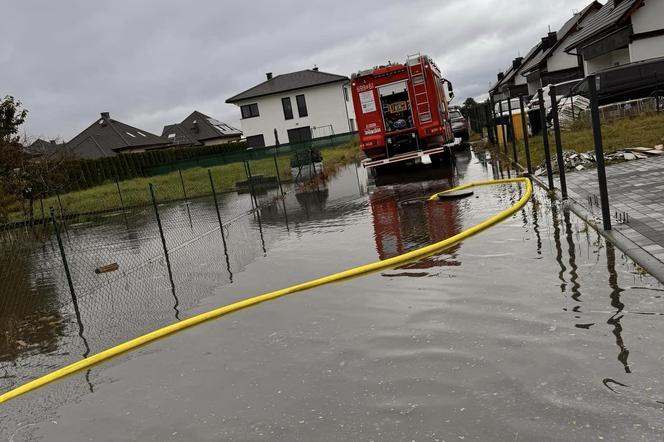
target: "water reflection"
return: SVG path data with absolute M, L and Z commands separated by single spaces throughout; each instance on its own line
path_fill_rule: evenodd
M 320 213 L 324 212 L 329 196 L 329 188 L 310 188 L 304 187 L 297 190 L 295 194 L 296 199 L 304 213 L 306 220 L 311 220 L 312 213 Z
M 564 276 L 567 269 L 563 262 L 562 258 L 563 254 L 561 240 L 560 218 L 559 217 L 557 204 L 554 202 L 551 206 L 551 218 L 553 223 L 555 248 L 556 252 L 555 259 L 559 266 L 558 277 L 560 281 L 560 287 L 561 293 L 565 294 L 567 283 Z M 575 298 L 575 301 L 580 302 L 580 300 Z
M 419 176 L 424 181 L 398 186 L 383 184 L 387 182 L 396 183 L 401 177 L 387 177 L 382 180 L 383 185 L 374 188 L 369 195 L 376 251 L 381 261 L 430 244 L 444 240 L 461 232 L 462 224 L 459 214 L 461 201 L 449 200 L 438 202 L 428 202 L 427 199 L 432 193 L 453 187 L 455 182 L 454 169 L 446 168 L 432 168 L 421 172 Z M 406 267 L 413 269 L 423 269 L 438 266 L 457 266 L 461 264 L 456 258 L 460 243 L 444 251 L 446 255 L 421 260 Z
M 540 230 L 539 222 L 540 210 L 540 204 L 536 196 L 533 196 L 530 203 L 532 220 L 533 230 L 536 236 L 536 244 L 537 246 L 536 251 L 538 255 L 542 256 L 542 238 Z M 524 208 L 524 213 L 526 210 Z
M 574 303 L 570 308 L 566 307 L 562 309 L 573 314 L 575 329 L 590 330 L 597 322 L 583 321 L 584 303 L 580 271 L 577 259 L 582 243 L 587 246 L 587 260 L 595 259 L 596 263 L 600 261 L 599 251 L 604 250 L 608 280 L 610 304 L 613 311 L 606 323 L 610 326 L 618 349 L 617 360 L 626 374 L 631 374 L 632 370 L 629 361 L 630 352 L 624 340 L 623 320 L 625 316 L 625 305 L 620 296 L 626 291 L 619 284 L 619 276 L 616 267 L 616 249 L 611 243 L 604 241 L 597 232 L 594 237 L 586 225 L 575 237 L 571 211 L 543 193 L 544 203 L 539 200 L 537 191 L 526 209 L 521 212 L 524 219 L 522 225 L 527 227 L 526 214 L 529 215 L 536 240 L 536 254 L 543 256 L 543 239 L 541 232 L 542 207 L 546 206 L 550 212 L 550 216 L 544 215 L 545 219 L 550 220 L 552 229 L 553 257 L 557 266 L 556 274 L 560 292 L 564 295 L 569 292 Z M 503 169 L 510 171 L 496 160 L 484 163 L 490 167 L 495 178 L 502 178 L 504 174 Z M 615 392 L 615 386 L 628 386 L 611 378 L 606 378 L 602 381 L 606 387 Z M 588 317 L 597 313 L 587 310 Z M 563 248 L 563 234 L 566 245 L 566 252 Z M 593 299 L 585 302 L 597 302 Z M 627 265 L 629 260 L 621 264 Z M 637 311 L 632 314 L 642 314 Z M 640 287 L 647 290 L 652 288 Z
M 623 328 L 621 322 L 624 316 L 622 313 L 625 306 L 621 300 L 621 294 L 624 290 L 618 286 L 618 276 L 616 270 L 616 254 L 613 244 L 607 242 L 605 245 L 606 257 L 607 261 L 608 281 L 610 289 L 611 306 L 616 309 L 615 313 L 607 320 L 607 324 L 613 327 L 612 333 L 615 337 L 619 352 L 617 358 L 623 366 L 626 373 L 632 373 L 628 361 L 629 351 L 626 347 L 622 336 Z
M 561 293 L 567 293 L 568 284 L 565 278 L 565 272 L 569 274 L 571 286 L 571 298 L 577 303 L 571 310 L 576 320 L 582 319 L 582 295 L 576 259 L 576 246 L 573 235 L 573 228 L 569 209 L 560 209 L 557 202 L 552 202 L 550 206 L 554 232 L 555 260 L 559 265 L 558 275 Z M 615 311 L 607 321 L 612 328 L 612 332 L 619 350 L 617 358 L 626 373 L 632 373 L 628 360 L 630 353 L 624 342 L 623 335 L 623 327 L 621 321 L 624 317 L 623 311 L 625 306 L 621 299 L 621 294 L 625 290 L 618 285 L 618 274 L 616 270 L 616 251 L 614 245 L 599 238 L 595 243 L 598 249 L 604 248 L 605 252 L 611 304 Z M 567 250 L 569 270 L 563 261 L 563 252 L 561 240 L 561 218 L 558 210 L 562 211 L 562 217 L 567 245 Z M 597 323 L 593 322 L 578 322 L 573 325 L 579 329 L 588 330 Z M 614 384 L 624 385 L 612 379 L 604 379 Z M 591 243 L 589 233 L 586 228 L 587 242 Z M 533 217 L 538 211 L 533 211 Z M 607 388 L 613 389 L 607 385 Z
M 563 210 L 564 225 L 566 234 L 566 239 L 568 248 L 568 252 L 570 271 L 570 278 L 572 297 L 576 302 L 581 302 L 580 299 L 581 295 L 578 271 L 578 267 L 576 263 L 576 246 L 574 242 L 572 225 L 569 210 Z
M 570 211 L 565 208 L 561 210 L 556 202 L 552 202 L 550 207 L 554 233 L 555 259 L 559 266 L 558 275 L 561 293 L 567 293 L 568 283 L 565 278 L 566 271 L 569 275 L 571 298 L 576 303 L 571 310 L 577 320 L 582 319 L 582 294 L 578 271 L 578 266 L 576 262 L 576 246 L 573 235 L 573 229 Z M 618 284 L 618 275 L 616 271 L 616 253 L 613 245 L 598 238 L 597 242 L 598 248 L 604 248 L 605 252 L 608 275 L 608 282 L 610 289 L 611 306 L 616 310 L 606 322 L 612 327 L 612 332 L 615 337 L 619 351 L 617 359 L 623 366 L 625 373 L 632 373 L 628 361 L 629 351 L 626 347 L 622 336 L 623 332 L 622 324 L 624 305 L 621 300 L 621 294 L 624 290 Z M 561 219 L 559 209 L 562 213 L 562 219 L 567 246 L 567 251 L 569 268 L 563 263 L 563 252 L 561 238 Z M 594 322 L 578 322 L 573 325 L 577 328 L 588 330 L 597 323 Z M 590 239 L 586 230 L 589 244 Z
M 267 252 L 263 232 L 260 209 L 257 209 L 255 212 L 258 225 L 260 239 L 262 251 L 263 251 L 263 256 L 267 256 Z
M 17 236 L 0 238 L 0 276 L 2 280 L 2 289 L 0 300 L 0 361 L 13 361 L 23 354 L 42 354 L 56 351 L 60 337 L 65 334 L 66 322 L 58 307 L 60 303 L 58 296 L 58 283 L 55 279 L 48 262 L 39 260 L 39 253 L 29 253 L 33 243 L 29 232 L 14 232 Z M 56 252 L 50 242 L 42 242 L 42 250 L 51 256 Z

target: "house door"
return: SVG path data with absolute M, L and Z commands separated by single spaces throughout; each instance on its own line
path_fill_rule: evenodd
M 291 129 L 287 131 L 289 142 L 290 144 L 301 143 L 311 140 L 312 138 L 311 130 L 309 126 L 299 128 Z

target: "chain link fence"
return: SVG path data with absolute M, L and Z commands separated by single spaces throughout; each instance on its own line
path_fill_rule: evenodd
M 38 200 L 34 218 L 0 225 L 0 328 L 0 391 L 5 391 L 62 366 L 159 327 L 185 318 L 188 312 L 216 288 L 233 281 L 233 276 L 258 256 L 265 254 L 271 239 L 263 230 L 262 212 L 272 219 L 282 216 L 280 200 L 306 164 L 291 165 L 292 149 L 266 150 L 243 161 L 206 168 L 176 169 L 156 176 L 122 181 L 116 180 L 85 190 L 58 193 Z

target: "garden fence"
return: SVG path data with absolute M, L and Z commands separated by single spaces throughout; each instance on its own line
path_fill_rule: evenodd
M 182 169 L 136 181 L 115 180 L 102 186 L 90 197 L 92 189 L 62 194 L 40 201 L 35 219 L 0 226 L 0 322 L 0 391 L 5 391 L 46 372 L 185 317 L 187 312 L 215 288 L 233 281 L 233 275 L 266 250 L 271 239 L 263 231 L 263 217 L 286 217 L 286 206 L 281 204 L 288 183 L 295 179 L 298 169 L 289 167 L 293 146 L 252 153 L 253 158 L 219 167 Z M 90 389 L 93 382 L 87 377 Z

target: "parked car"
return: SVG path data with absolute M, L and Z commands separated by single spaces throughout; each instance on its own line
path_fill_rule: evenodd
M 460 138 L 464 141 L 468 141 L 470 136 L 470 129 L 468 121 L 462 114 L 459 109 L 451 108 L 449 114 L 452 128 L 455 138 Z

